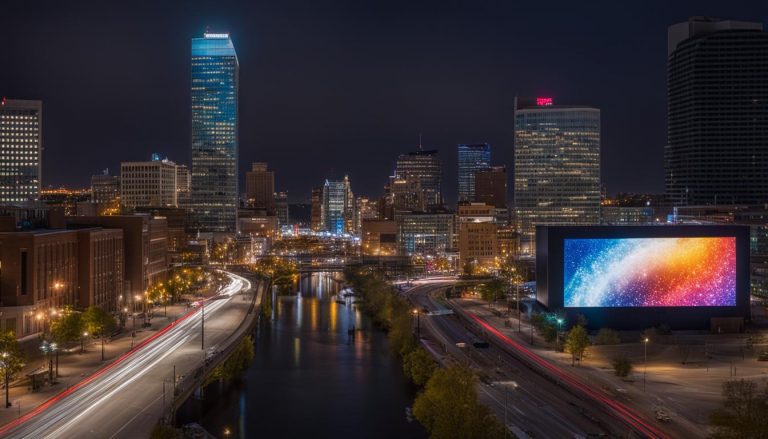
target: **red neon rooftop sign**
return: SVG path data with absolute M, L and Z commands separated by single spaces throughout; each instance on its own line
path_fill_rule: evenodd
M 536 105 L 539 106 L 548 106 L 553 105 L 553 98 L 551 97 L 537 97 L 536 100 Z

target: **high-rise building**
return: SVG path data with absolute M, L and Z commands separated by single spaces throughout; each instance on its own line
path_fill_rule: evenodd
M 507 174 L 505 166 L 492 166 L 487 169 L 478 171 L 475 174 L 474 186 L 475 196 L 474 201 L 491 205 L 497 208 L 507 208 Z
M 356 198 L 355 217 L 355 234 L 360 235 L 362 230 L 362 222 L 365 220 L 374 219 L 378 219 L 377 200 L 372 200 L 367 197 L 361 196 Z
M 94 175 L 91 178 L 91 202 L 96 203 L 111 203 L 120 199 L 120 180 L 119 176 L 110 175 L 108 169 L 105 169 L 102 174 Z
M 553 105 L 552 98 L 539 98 L 532 100 L 516 98 L 515 125 L 514 199 L 520 237 L 521 254 L 532 256 L 535 252 L 535 225 L 562 225 L 599 224 L 601 195 L 600 178 L 600 110 L 592 107 Z
M 160 160 L 157 155 L 153 155 L 153 159 L 149 161 L 122 162 L 120 179 L 121 189 L 121 204 L 128 209 L 134 209 L 138 207 L 178 207 L 177 176 L 177 165 L 173 162 L 166 159 Z
M 275 178 L 274 171 L 269 171 L 266 163 L 253 163 L 250 171 L 246 172 L 245 182 L 246 196 L 248 206 L 253 208 L 266 209 L 268 213 L 275 210 Z
M 280 225 L 285 225 L 289 224 L 290 219 L 289 214 L 288 193 L 285 191 L 276 192 L 273 196 L 274 204 L 274 212 L 278 219 Z
M 718 204 L 736 204 L 759 205 L 768 202 L 768 73 L 768 36 L 761 23 L 726 21 L 710 18 L 694 17 L 685 22 L 670 26 L 668 32 L 667 92 L 668 98 L 668 140 L 665 152 L 666 174 L 666 191 L 668 199 L 675 206 Z
M 316 187 L 312 188 L 311 197 L 311 206 L 310 223 L 310 227 L 312 231 L 319 231 L 323 230 L 322 213 L 323 187 Z
M 354 211 L 355 203 L 349 179 L 346 175 L 343 180 L 337 181 L 326 180 L 322 194 L 322 207 L 321 211 L 322 217 L 323 230 L 335 234 L 350 233 L 354 233 Z
M 451 212 L 434 210 L 430 212 L 418 212 L 404 213 L 398 216 L 396 221 L 398 229 L 398 253 L 402 256 L 425 255 L 444 255 L 455 250 L 456 233 L 455 228 L 455 215 Z
M 3 98 L 0 102 L 0 154 L 3 158 L 0 162 L 0 202 L 5 204 L 22 202 L 39 199 L 41 187 L 42 121 L 42 102 L 30 100 L 14 100 Z
M 395 174 L 395 178 L 401 180 L 409 180 L 413 179 L 417 180 L 418 185 L 423 196 L 424 201 L 427 207 L 437 207 L 442 205 L 441 178 L 442 166 L 436 150 L 423 150 L 419 150 L 405 154 L 401 154 L 397 160 Z
M 178 164 L 176 166 L 176 177 L 177 199 L 177 203 L 179 207 L 188 207 L 191 202 L 191 175 L 187 166 Z
M 239 64 L 233 44 L 228 34 L 210 33 L 206 32 L 203 37 L 192 39 L 191 57 L 192 181 L 192 208 L 201 231 L 235 233 L 238 202 L 238 88 Z
M 490 167 L 491 157 L 491 146 L 487 143 L 481 144 L 458 144 L 458 201 L 475 201 L 475 190 L 476 186 L 475 179 L 476 173 Z

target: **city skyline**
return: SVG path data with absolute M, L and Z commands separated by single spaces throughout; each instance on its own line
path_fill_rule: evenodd
M 444 158 L 444 195 L 449 204 L 456 201 L 456 158 L 450 153 L 457 143 L 489 143 L 494 145 L 496 164 L 512 167 L 512 108 L 514 96 L 552 95 L 559 101 L 580 102 L 603 109 L 603 183 L 610 192 L 662 192 L 664 187 L 663 147 L 666 142 L 666 27 L 697 14 L 756 21 L 767 15 L 763 5 L 675 4 L 661 11 L 630 5 L 622 16 L 634 15 L 637 19 L 625 24 L 605 20 L 615 11 L 595 6 L 569 19 L 549 15 L 546 27 L 515 18 L 513 6 L 450 7 L 434 4 L 408 6 L 401 4 L 359 6 L 334 15 L 335 7 L 321 12 L 311 5 L 298 11 L 257 5 L 245 9 L 253 13 L 235 14 L 236 8 L 189 7 L 191 12 L 171 17 L 172 5 L 117 14 L 110 7 L 74 9 L 102 35 L 98 41 L 84 37 L 92 30 L 58 18 L 73 13 L 52 4 L 40 16 L 16 4 L 9 11 L 9 24 L 1 31 L 10 36 L 29 26 L 33 38 L 18 41 L 3 56 L 19 67 L 0 73 L 1 93 L 11 99 L 39 99 L 47 109 L 43 137 L 45 147 L 43 185 L 87 186 L 89 176 L 105 168 L 116 169 L 120 161 L 142 159 L 154 150 L 189 165 L 190 128 L 187 113 L 189 61 L 183 56 L 190 38 L 200 35 L 205 28 L 230 31 L 243 65 L 241 119 L 240 175 L 255 161 L 269 162 L 277 175 L 276 187 L 288 191 L 292 201 L 308 201 L 311 187 L 326 178 L 339 178 L 348 172 L 361 194 L 377 196 L 394 168 L 396 155 L 415 149 L 421 131 L 425 149 L 440 149 Z M 82 61 L 69 63 L 53 51 L 62 49 L 50 34 L 67 35 L 78 44 L 66 43 L 71 55 Z M 94 128 L 84 139 L 78 133 L 87 107 L 101 109 L 88 117 Z M 73 162 L 66 173 L 53 166 L 74 153 L 91 159 Z M 453 32 L 462 16 L 478 30 L 473 36 Z M 313 23 L 319 12 L 323 22 L 348 23 L 347 31 Z M 102 54 L 99 67 L 83 57 L 94 50 Z M 398 82 L 383 81 L 380 75 L 399 70 Z M 350 34 L 358 38 L 355 44 L 335 44 Z M 521 17 L 542 12 L 518 6 Z M 307 157 L 313 168 L 292 159 L 299 154 Z M 471 73 L 448 67 L 472 63 Z M 47 34 L 40 31 L 51 19 L 57 24 Z M 383 86 L 362 90 L 368 83 L 379 83 Z M 156 14 L 169 20 L 150 20 Z M 440 67 L 436 82 L 434 66 Z M 110 87 L 116 80 L 119 90 Z

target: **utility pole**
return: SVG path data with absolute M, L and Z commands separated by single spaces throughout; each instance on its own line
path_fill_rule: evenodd
M 204 334 L 205 316 L 205 300 L 204 298 L 201 302 L 201 314 L 202 318 L 201 333 L 201 349 L 204 350 L 205 348 L 204 342 L 204 338 L 205 332 Z

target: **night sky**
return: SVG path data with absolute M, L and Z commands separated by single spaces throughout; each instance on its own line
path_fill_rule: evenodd
M 292 202 L 309 199 L 310 188 L 327 178 L 349 174 L 355 194 L 380 195 L 398 154 L 415 149 L 422 132 L 424 148 L 439 149 L 444 160 L 444 192 L 448 202 L 456 199 L 456 143 L 490 142 L 493 162 L 511 167 L 513 134 L 512 105 L 514 96 L 554 96 L 555 103 L 592 105 L 602 109 L 602 177 L 608 191 L 663 191 L 663 147 L 666 137 L 666 27 L 695 15 L 764 22 L 768 17 L 768 2 L 752 1 L 517 2 L 509 1 L 360 1 L 278 0 L 270 2 L 79 2 L 75 1 L 9 2 L 3 5 L 0 37 L 0 94 L 10 98 L 43 100 L 43 185 L 88 186 L 90 175 L 107 168 L 118 175 L 120 160 L 142 160 L 155 151 L 183 164 L 190 162 L 190 40 L 206 30 L 230 32 L 240 59 L 240 169 L 243 174 L 252 161 L 266 161 L 277 173 L 277 189 L 288 190 Z

